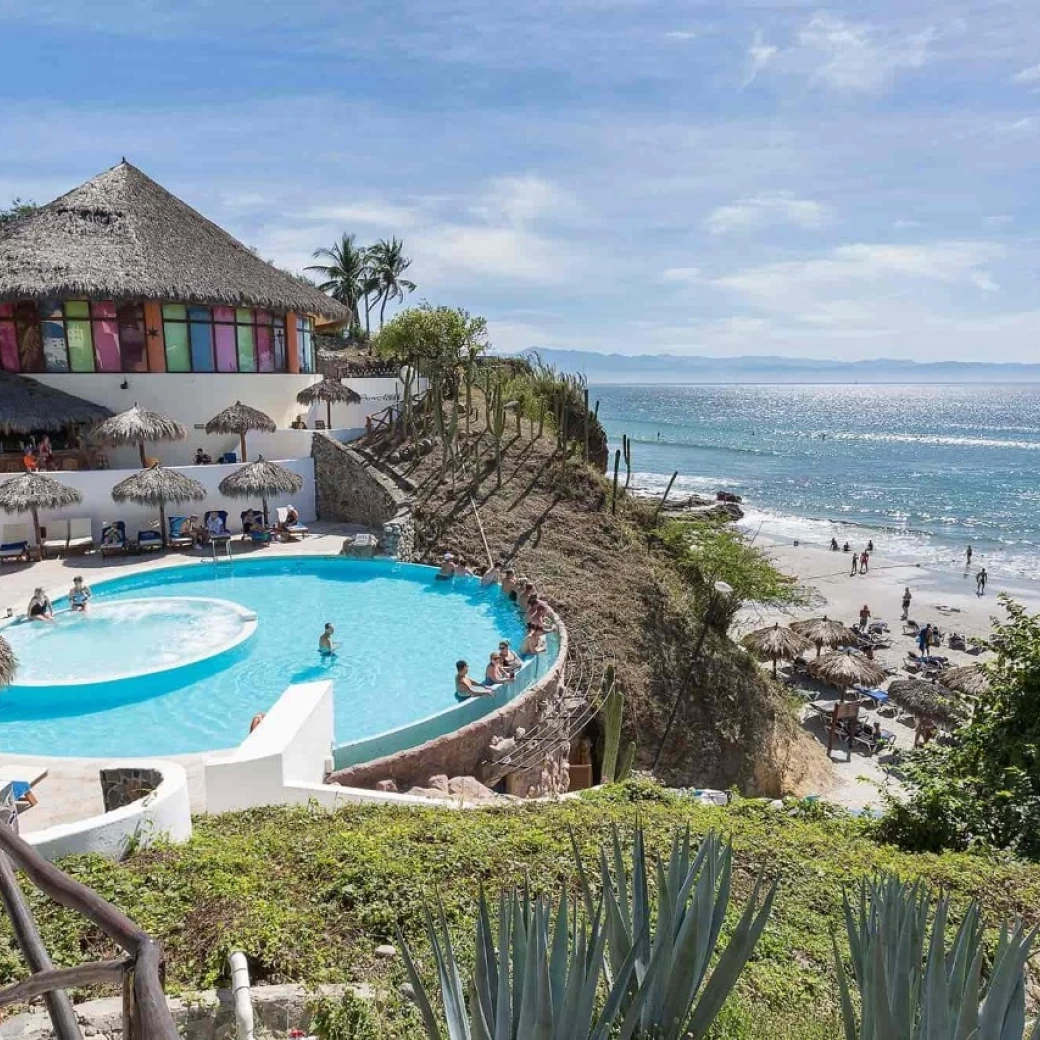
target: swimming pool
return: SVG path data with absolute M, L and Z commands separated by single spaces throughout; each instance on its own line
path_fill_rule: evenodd
M 465 657 L 478 677 L 501 637 L 519 646 L 524 629 L 515 607 L 496 588 L 483 589 L 475 577 L 437 583 L 432 568 L 389 561 L 353 561 L 340 557 L 293 557 L 194 563 L 93 583 L 92 612 L 86 618 L 60 614 L 57 625 L 19 624 L 4 631 L 22 661 L 17 684 L 0 692 L 0 749 L 12 753 L 90 757 L 170 755 L 234 747 L 246 737 L 251 717 L 270 708 L 289 684 L 326 679 L 334 681 L 336 743 L 359 742 L 454 708 L 454 661 Z M 195 614 L 199 599 L 225 601 L 256 617 L 255 630 L 225 651 L 225 636 L 235 640 L 224 610 Z M 153 658 L 140 651 L 151 643 L 162 661 L 184 654 L 187 663 L 101 685 L 98 671 L 125 676 Z M 339 653 L 332 659 L 321 659 L 316 646 L 326 620 L 335 624 Z M 184 623 L 198 630 L 198 646 L 217 647 L 201 660 L 192 660 L 183 638 Z M 72 673 L 91 678 L 86 686 L 64 685 Z M 177 638 L 159 636 L 167 618 Z M 219 635 L 205 631 L 211 620 Z M 456 728 L 446 719 L 441 732 Z M 58 612 L 68 604 L 55 600 Z

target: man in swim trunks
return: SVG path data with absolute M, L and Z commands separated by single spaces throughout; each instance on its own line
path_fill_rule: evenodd
M 321 657 L 329 657 L 334 656 L 340 644 L 332 642 L 332 637 L 334 633 L 334 627 L 332 623 L 326 623 L 322 634 L 319 638 L 318 650 Z
M 73 581 L 73 585 L 69 593 L 68 597 L 71 610 L 86 613 L 88 608 L 88 603 L 92 595 L 90 587 L 85 584 L 81 576 L 76 576 Z
M 507 596 L 517 591 L 517 584 L 515 570 L 511 568 L 506 568 L 501 583 L 501 589 L 503 594 Z
M 494 691 L 483 684 L 477 682 L 468 675 L 468 663 L 464 660 L 458 660 L 456 664 L 455 689 L 455 697 L 460 703 L 472 698 L 491 695 Z
M 449 580 L 455 577 L 456 569 L 454 559 L 454 554 L 447 552 L 442 556 L 442 563 L 438 572 L 435 576 L 435 580 Z

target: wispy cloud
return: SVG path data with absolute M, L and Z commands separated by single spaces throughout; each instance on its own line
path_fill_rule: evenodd
M 778 47 L 767 44 L 761 32 L 756 30 L 752 43 L 748 48 L 746 53 L 744 73 L 742 85 L 745 88 L 751 85 L 762 71 L 767 67 L 778 51 Z
M 1036 64 L 1025 68 L 1018 72 L 1013 78 L 1014 82 L 1031 85 L 1040 83 L 1040 64 Z
M 814 200 L 800 198 L 789 192 L 774 192 L 741 199 L 713 210 L 705 219 L 705 226 L 712 235 L 723 235 L 748 232 L 775 225 L 791 225 L 806 229 L 821 228 L 830 218 L 830 211 L 828 207 Z
M 688 30 L 672 30 L 665 34 L 667 39 L 682 41 L 689 41 L 697 38 L 698 34 L 696 32 Z

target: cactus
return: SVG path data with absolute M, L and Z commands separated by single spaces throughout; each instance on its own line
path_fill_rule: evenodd
M 502 488 L 501 443 L 506 421 L 504 405 L 504 394 L 499 380 L 491 393 L 491 401 L 489 409 L 489 431 L 492 437 L 494 446 L 497 483 L 497 487 Z
M 589 392 L 586 386 L 584 390 L 584 453 L 583 457 L 586 464 L 590 461 L 590 447 L 589 443 L 590 429 L 590 424 L 588 416 L 589 410 Z
M 545 415 L 546 411 L 544 399 L 539 398 L 539 405 L 537 436 L 538 440 L 543 436 Z
M 619 755 L 624 702 L 624 696 L 616 684 L 614 666 L 608 664 L 602 686 L 604 693 L 604 717 L 605 741 L 601 778 L 604 785 L 615 782 Z
M 656 523 L 658 517 L 664 506 L 673 485 L 678 475 L 678 471 L 674 471 L 670 479 L 663 495 L 657 506 L 654 515 L 654 522 Z
M 616 511 L 618 491 L 618 486 L 619 468 L 621 456 L 621 449 L 615 450 L 613 481 L 612 500 L 611 509 L 612 515 L 616 515 Z
M 636 744 L 630 741 L 625 747 L 620 757 L 620 762 L 617 769 L 616 782 L 623 782 L 629 778 L 633 769 L 636 751 Z
M 522 436 L 521 422 L 522 418 L 522 409 L 518 402 L 515 411 L 516 435 L 518 439 Z
M 626 477 L 624 485 L 624 491 L 628 490 L 631 477 L 631 465 L 632 443 L 631 439 L 626 436 L 628 435 L 623 435 L 623 455 L 626 467 Z

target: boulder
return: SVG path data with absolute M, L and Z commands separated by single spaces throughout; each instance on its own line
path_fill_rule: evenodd
M 396 947 L 390 944 L 384 944 L 375 948 L 374 953 L 375 957 L 382 959 L 389 959 L 394 958 L 397 954 Z
M 375 789 L 379 791 L 391 793 L 398 793 L 398 787 L 393 779 L 385 779 L 380 781 L 375 785 Z
M 449 780 L 446 774 L 437 774 L 429 778 L 427 782 L 428 787 L 443 793 L 449 793 Z
M 448 791 L 450 795 L 468 801 L 488 801 L 497 799 L 496 794 L 472 776 L 453 777 L 448 783 Z

